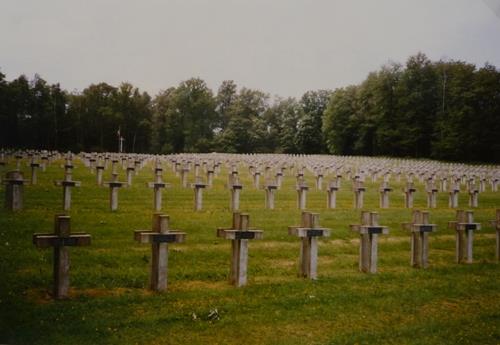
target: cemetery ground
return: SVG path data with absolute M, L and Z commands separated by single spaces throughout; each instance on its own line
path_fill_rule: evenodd
M 71 227 L 73 232 L 89 232 L 92 236 L 92 245 L 85 247 L 70 248 L 71 278 L 70 299 L 59 301 L 51 299 L 53 254 L 51 249 L 37 249 L 32 243 L 32 234 L 38 232 L 52 232 L 55 214 L 62 213 L 62 190 L 52 182 L 63 177 L 62 160 L 52 163 L 45 172 L 39 172 L 38 184 L 25 187 L 25 208 L 19 212 L 0 211 L 0 343 L 15 344 L 377 344 L 500 344 L 500 264 L 495 261 L 495 232 L 489 221 L 495 218 L 495 210 L 500 207 L 500 193 L 488 190 L 480 194 L 479 207 L 474 209 L 474 219 L 483 225 L 474 237 L 474 264 L 455 264 L 455 231 L 448 228 L 448 221 L 454 220 L 456 210 L 448 208 L 448 193 L 438 193 L 438 208 L 429 210 L 431 223 L 437 224 L 437 232 L 430 234 L 429 269 L 410 268 L 410 236 L 400 225 L 411 220 L 411 210 L 405 208 L 402 192 L 403 184 L 391 179 L 390 209 L 379 209 L 379 181 L 366 180 L 365 210 L 379 211 L 381 225 L 389 226 L 390 234 L 379 237 L 378 274 L 365 274 L 358 271 L 359 236 L 349 230 L 349 224 L 359 224 L 360 210 L 354 209 L 351 183 L 344 179 L 337 195 L 337 209 L 326 209 L 326 191 L 314 189 L 314 176 L 307 171 L 306 176 L 309 186 L 307 210 L 320 213 L 321 226 L 331 229 L 331 237 L 319 239 L 318 280 L 314 281 L 298 277 L 299 239 L 288 235 L 287 228 L 300 223 L 300 212 L 296 205 L 295 177 L 287 171 L 282 188 L 276 192 L 275 210 L 264 209 L 264 189 L 254 189 L 248 169 L 239 170 L 242 184 L 241 211 L 250 213 L 250 226 L 264 230 L 264 240 L 249 242 L 248 285 L 237 289 L 228 283 L 231 242 L 216 237 L 216 227 L 230 226 L 232 217 L 229 207 L 230 192 L 224 187 L 228 173 L 225 167 L 214 181 L 214 187 L 205 189 L 203 211 L 193 211 L 193 189 L 183 187 L 170 168 L 164 167 L 163 179 L 173 186 L 163 191 L 163 212 L 169 215 L 171 228 L 187 232 L 186 243 L 169 245 L 168 292 L 156 293 L 149 290 L 150 246 L 138 244 L 133 238 L 133 230 L 150 229 L 153 210 L 153 191 L 146 186 L 154 178 L 150 163 L 134 177 L 133 186 L 119 190 L 119 209 L 115 212 L 109 211 L 109 188 L 96 186 L 95 176 L 76 158 L 73 179 L 83 183 L 72 191 Z M 415 209 L 426 209 L 426 195 L 423 184 L 416 182 Z M 461 192 L 458 209 L 467 209 L 467 193 Z M 23 164 L 24 177 L 29 179 L 29 167 Z M 2 176 L 14 166 L 0 167 Z M 125 172 L 119 168 L 120 180 L 125 180 Z M 110 172 L 108 168 L 104 181 L 109 180 Z M 6 186 L 0 186 L 2 198 Z

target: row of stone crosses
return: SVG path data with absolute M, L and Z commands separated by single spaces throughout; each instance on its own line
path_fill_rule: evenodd
M 55 215 L 54 233 L 33 233 L 33 244 L 39 248 L 54 247 L 53 284 L 53 295 L 55 299 L 64 299 L 68 297 L 69 285 L 69 246 L 86 246 L 91 244 L 91 235 L 86 233 L 71 233 L 70 217 L 66 215 Z M 154 213 L 151 230 L 134 230 L 134 239 L 140 243 L 151 245 L 150 289 L 154 291 L 163 291 L 167 289 L 168 258 L 169 244 L 185 242 L 187 233 L 169 228 L 169 215 Z M 233 212 L 232 226 L 225 228 L 217 228 L 217 236 L 232 241 L 230 272 L 230 283 L 239 288 L 247 284 L 248 246 L 249 240 L 263 239 L 263 230 L 250 228 L 250 217 L 247 213 Z M 288 234 L 300 238 L 299 276 L 317 280 L 318 238 L 330 236 L 331 229 L 320 226 L 319 213 L 302 211 L 300 225 L 288 227 Z M 360 224 L 350 225 L 350 230 L 360 235 L 359 270 L 366 273 L 376 273 L 378 257 L 378 236 L 389 233 L 388 227 L 379 224 L 379 216 L 377 212 L 362 211 Z M 411 241 L 410 262 L 411 266 L 417 268 L 427 268 L 429 255 L 429 234 L 435 231 L 437 226 L 429 222 L 429 211 L 413 210 L 411 222 L 403 223 L 402 227 L 409 232 Z M 481 229 L 481 224 L 474 222 L 473 211 L 456 210 L 456 220 L 448 222 L 449 227 L 456 231 L 456 263 L 472 263 L 474 232 Z M 496 230 L 496 260 L 500 261 L 500 208 L 496 212 L 496 219 L 490 222 Z
M 478 207 L 479 194 L 485 191 L 488 182 L 492 191 L 497 192 L 500 179 L 500 169 L 496 167 L 476 167 L 446 164 L 447 169 L 433 162 L 425 164 L 413 165 L 400 163 L 398 168 L 389 166 L 383 167 L 384 162 L 355 165 L 344 161 L 319 164 L 314 158 L 297 156 L 296 161 L 289 159 L 285 161 L 279 156 L 273 159 L 238 155 L 237 158 L 225 155 L 179 155 L 165 156 L 83 153 L 77 156 L 96 178 L 97 186 L 109 186 L 109 199 L 110 209 L 115 212 L 118 208 L 118 192 L 121 187 L 132 185 L 133 178 L 148 162 L 153 161 L 154 180 L 147 185 L 153 189 L 153 203 L 155 212 L 162 209 L 162 190 L 171 186 L 163 181 L 163 162 L 171 165 L 174 173 L 179 176 L 183 187 L 191 186 L 194 191 L 194 211 L 203 210 L 203 189 L 212 187 L 214 177 L 219 175 L 223 164 L 229 169 L 227 187 L 230 191 L 230 209 L 234 211 L 239 210 L 242 185 L 240 181 L 238 167 L 246 165 L 253 178 L 254 188 L 261 189 L 261 174 L 265 176 L 265 208 L 275 209 L 275 192 L 281 188 L 286 169 L 296 170 L 297 207 L 302 210 L 306 210 L 308 186 L 304 177 L 306 169 L 314 174 L 317 190 L 323 190 L 324 175 L 333 175 L 326 188 L 327 208 L 336 208 L 337 191 L 341 188 L 341 179 L 352 180 L 353 208 L 364 209 L 365 180 L 369 175 L 374 182 L 382 176 L 382 180 L 379 192 L 379 208 L 389 208 L 391 188 L 388 183 L 393 175 L 399 183 L 402 175 L 406 175 L 406 184 L 404 188 L 404 204 L 406 208 L 413 208 L 416 189 L 414 183 L 416 176 L 425 186 L 428 208 L 437 208 L 437 192 L 448 192 L 448 208 L 459 208 L 459 195 L 462 185 L 466 186 L 469 207 Z M 31 151 L 23 154 L 19 152 L 7 155 L 2 151 L 0 155 L 0 166 L 5 165 L 9 156 L 15 159 L 16 169 L 7 172 L 3 181 L 6 186 L 6 208 L 13 210 L 23 209 L 23 187 L 25 183 L 37 184 L 37 169 L 45 170 L 47 165 L 52 161 L 62 156 L 58 153 L 36 153 Z M 67 153 L 65 159 L 63 180 L 53 182 L 63 188 L 63 210 L 68 211 L 71 207 L 71 188 L 81 186 L 81 182 L 73 180 L 73 154 Z M 31 181 L 25 180 L 21 171 L 21 162 L 25 156 L 29 159 L 31 170 Z M 118 180 L 118 168 L 119 164 L 126 173 L 126 183 Z M 103 182 L 104 172 L 111 163 L 111 181 Z M 195 182 L 188 185 L 188 173 L 194 169 Z M 206 181 L 201 175 L 201 169 L 206 175 Z
M 207 172 L 207 179 L 210 185 L 214 175 L 220 173 L 220 167 L 224 163 L 230 167 L 228 186 L 232 191 L 233 218 L 231 228 L 217 228 L 217 236 L 232 241 L 232 254 L 230 274 L 230 282 L 238 287 L 247 284 L 248 240 L 263 238 L 263 231 L 249 228 L 249 214 L 239 213 L 239 193 L 233 193 L 242 189 L 238 179 L 237 167 L 245 162 L 255 177 L 260 170 L 257 166 L 261 166 L 266 173 L 277 165 L 276 181 L 283 177 L 285 167 L 297 169 L 298 203 L 300 209 L 305 209 L 304 193 L 304 168 L 312 171 L 327 170 L 324 165 L 318 166 L 312 164 L 325 157 L 291 156 L 274 156 L 263 162 L 254 155 L 240 156 L 222 155 L 208 156 L 200 162 L 194 155 L 176 155 L 164 157 L 172 164 L 174 171 L 180 175 L 183 185 L 187 186 L 187 170 L 193 167 L 197 178 L 201 167 Z M 91 235 L 84 233 L 71 233 L 69 215 L 56 215 L 53 234 L 33 234 L 33 243 L 39 248 L 54 247 L 54 298 L 61 299 L 68 297 L 69 283 L 69 253 L 67 247 L 90 245 Z M 184 242 L 186 233 L 169 228 L 169 215 L 154 213 L 152 230 L 136 230 L 133 237 L 141 243 L 149 243 L 152 247 L 150 286 L 155 292 L 167 289 L 168 244 Z M 108 183 L 111 190 L 111 205 L 113 210 L 113 188 L 121 184 L 116 178 L 116 168 L 121 159 L 122 168 L 127 169 L 127 182 L 131 182 L 132 173 L 136 173 L 150 161 L 154 161 L 156 180 L 149 185 L 154 189 L 165 188 L 161 178 L 161 158 L 155 156 L 135 155 L 88 154 L 84 153 L 78 156 L 87 167 L 97 175 L 97 182 L 102 181 L 102 172 L 111 161 L 114 180 Z M 319 214 L 303 211 L 300 225 L 288 227 L 289 234 L 301 238 L 299 274 L 310 279 L 317 279 L 318 238 L 330 236 L 330 230 L 319 225 Z M 379 215 L 375 212 L 361 211 L 361 224 L 350 226 L 351 230 L 360 234 L 359 270 L 363 272 L 376 273 L 378 252 L 377 235 L 388 234 L 388 227 L 379 225 Z M 402 225 L 411 235 L 411 266 L 424 268 L 428 267 L 428 235 L 436 229 L 436 224 L 429 224 L 429 212 L 414 210 L 411 222 Z M 40 156 L 41 163 L 36 163 L 35 152 L 15 153 L 16 170 L 8 172 L 3 182 L 6 186 L 6 207 L 15 210 L 22 202 L 22 187 L 24 183 L 20 169 L 20 163 L 25 155 L 31 159 L 32 172 L 39 168 L 44 170 L 51 161 L 62 157 L 59 153 L 51 152 Z M 473 221 L 473 211 L 457 210 L 455 221 L 449 222 L 449 227 L 456 230 L 456 262 L 473 263 L 473 233 L 482 226 Z M 498 167 L 480 167 L 454 166 L 449 169 L 462 174 L 458 179 L 454 174 L 454 180 L 469 184 L 479 176 L 480 181 L 489 179 L 493 191 L 497 191 Z M 65 179 L 55 183 L 64 187 L 64 209 L 70 209 L 70 187 L 79 186 L 78 181 L 72 181 L 72 154 L 67 154 L 65 162 Z M 370 171 L 374 180 L 380 171 L 358 167 L 342 171 L 351 179 L 352 170 L 355 188 L 362 180 L 365 169 Z M 496 259 L 500 260 L 500 210 L 496 211 L 496 219 L 491 222 L 496 230 Z M 207 185 L 197 181 L 193 186 L 195 190 L 195 199 L 201 203 L 201 198 L 196 196 Z M 155 209 L 161 208 L 161 194 L 155 193 Z M 0 164 L 5 165 L 7 156 L 3 151 L 0 155 Z M 408 162 L 398 166 L 419 171 Z M 428 169 L 437 163 L 427 162 L 422 169 Z M 411 183 L 415 172 L 405 173 Z M 31 183 L 36 184 L 36 172 L 32 173 Z M 385 183 L 391 174 L 383 173 Z M 348 158 L 340 156 L 340 162 L 345 163 Z M 435 172 L 430 174 L 432 180 L 439 175 Z M 316 174 L 316 182 L 322 178 L 322 174 Z M 428 175 L 417 174 L 422 181 Z M 397 174 L 398 178 L 405 169 L 400 168 Z M 337 172 L 337 184 L 341 181 Z

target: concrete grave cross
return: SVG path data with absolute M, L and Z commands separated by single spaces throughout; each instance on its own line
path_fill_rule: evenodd
M 438 190 L 435 185 L 433 179 L 429 179 L 427 182 L 426 188 L 427 196 L 427 207 L 430 208 L 436 208 L 437 206 L 437 196 Z
M 413 182 L 407 182 L 405 187 L 403 190 L 405 197 L 405 207 L 408 208 L 413 208 L 414 204 L 414 195 L 416 191 L 416 189 L 414 186 Z
M 393 189 L 389 187 L 388 182 L 384 181 L 383 181 L 379 190 L 380 195 L 379 202 L 380 208 L 389 208 L 389 194 L 392 190 Z
M 66 169 L 66 172 L 64 180 L 62 180 L 54 181 L 54 185 L 57 186 L 62 186 L 63 188 L 63 210 L 66 211 L 70 210 L 71 206 L 71 188 L 76 187 L 80 187 L 82 182 L 78 181 L 74 181 L 73 182 L 71 173 L 69 173 Z
M 152 226 L 152 230 L 138 230 L 134 231 L 134 239 L 140 243 L 145 244 L 151 244 L 152 252 L 151 265 L 150 286 L 151 290 L 158 291 L 163 291 L 167 289 L 168 267 L 168 243 L 180 243 L 185 241 L 186 233 L 175 230 L 171 230 L 169 227 L 169 216 L 164 214 L 156 213 L 153 215 Z
M 364 206 L 364 193 L 366 190 L 365 186 L 364 188 L 364 183 L 358 178 L 354 178 L 356 179 L 353 182 L 354 202 L 354 208 L 358 209 L 362 209 Z
M 371 273 L 377 273 L 378 249 L 378 234 L 389 234 L 389 229 L 385 226 L 379 226 L 379 215 L 375 212 L 361 211 L 361 225 L 350 225 L 350 230 L 360 234 L 360 245 L 359 266 L 360 272 Z
M 194 210 L 197 211 L 201 211 L 203 208 L 203 191 L 207 186 L 208 185 L 202 182 L 200 177 L 197 177 L 197 181 L 191 185 L 194 191 Z
M 162 207 L 162 189 L 171 187 L 170 186 L 170 184 L 163 182 L 162 177 L 162 171 L 163 171 L 161 167 L 156 166 L 155 169 L 155 180 L 154 182 L 150 182 L 147 184 L 149 188 L 152 188 L 154 193 L 153 198 L 153 206 L 155 211 L 160 211 Z
M 338 184 L 339 179 L 335 179 L 335 180 L 329 182 L 327 189 L 327 207 L 328 209 L 332 209 L 336 208 L 336 194 L 339 189 Z
M 297 206 L 299 210 L 304 210 L 306 209 L 307 199 L 307 192 L 309 188 L 306 184 L 306 182 L 302 180 L 301 181 L 301 182 L 297 184 L 296 188 L 297 192 Z
M 37 233 L 33 234 L 33 244 L 39 248 L 45 248 L 54 247 L 53 277 L 54 281 L 53 292 L 54 299 L 63 299 L 68 297 L 69 283 L 69 276 L 70 264 L 68 247 L 73 246 L 87 246 L 91 244 L 91 236 L 86 233 L 71 233 L 70 224 L 70 217 L 66 215 L 55 215 L 54 233 Z
M 458 182 L 456 181 L 452 181 L 452 183 L 450 187 L 449 196 L 449 207 L 452 208 L 457 208 L 458 206 L 458 198 L 460 190 L 460 187 Z
M 108 185 L 110 190 L 110 207 L 111 211 L 116 211 L 118 208 L 118 190 L 125 184 L 122 182 L 118 181 L 118 177 L 117 173 L 112 175 L 112 180 L 108 182 L 105 183 L 105 185 Z
M 23 210 L 24 205 L 24 185 L 26 182 L 21 171 L 14 170 L 6 173 L 6 175 L 2 182 L 5 186 L 5 208 L 11 211 Z
M 477 208 L 478 206 L 478 202 L 479 190 L 476 185 L 474 179 L 471 179 L 468 183 L 468 189 L 469 199 L 468 201 L 469 207 L 473 208 Z
M 237 175 L 234 175 L 233 181 L 229 188 L 230 188 L 231 193 L 230 204 L 230 209 L 234 212 L 239 210 L 240 206 L 240 194 L 243 187 L 243 185 L 239 183 L 239 179 L 238 179 Z
M 298 237 L 301 239 L 301 243 L 299 263 L 299 276 L 312 279 L 317 279 L 317 267 L 318 245 L 318 237 L 326 237 L 330 236 L 330 229 L 320 227 L 319 222 L 319 213 L 304 212 L 301 215 L 301 222 L 300 226 L 292 226 L 288 227 L 288 231 L 289 235 Z
M 249 215 L 244 213 L 234 212 L 233 215 L 232 227 L 228 228 L 217 228 L 217 236 L 221 238 L 232 240 L 232 252 L 230 276 L 230 282 L 238 288 L 247 284 L 248 249 L 248 241 L 254 239 L 263 239 L 263 230 L 249 229 Z
M 448 227 L 456 230 L 456 263 L 473 263 L 473 247 L 474 231 L 481 229 L 481 223 L 474 223 L 473 218 L 473 211 L 456 210 L 456 220 L 448 222 Z
M 265 205 L 266 209 L 271 209 L 272 211 L 275 207 L 275 193 L 277 189 L 277 185 L 272 183 L 268 182 L 265 187 Z
M 412 213 L 412 223 L 402 223 L 403 229 L 409 231 L 411 238 L 411 250 L 410 263 L 412 267 L 419 268 L 428 268 L 428 254 L 429 252 L 428 235 L 436 230 L 437 225 L 429 223 L 429 212 L 425 211 L 414 210 Z
M 496 212 L 496 219 L 491 221 L 490 222 L 496 231 L 496 251 L 495 249 L 496 256 L 496 260 L 499 261 L 500 261 L 500 209 L 497 209 Z
M 40 163 L 38 163 L 35 156 L 33 154 L 32 159 L 30 164 L 31 170 L 31 183 L 32 185 L 36 185 L 37 183 L 37 171 L 40 167 Z

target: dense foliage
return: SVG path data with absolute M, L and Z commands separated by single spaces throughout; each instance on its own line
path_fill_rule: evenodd
M 215 95 L 201 78 L 194 78 L 162 91 L 153 98 L 127 82 L 117 87 L 104 83 L 92 84 L 81 92 L 69 92 L 62 90 L 59 84 L 50 85 L 37 74 L 31 81 L 23 75 L 12 81 L 5 80 L 5 75 L 0 74 L 0 147 L 23 147 L 81 151 L 118 151 L 118 130 L 125 139 L 125 150 L 129 152 L 153 152 L 157 153 L 218 151 L 240 153 L 255 152 L 302 153 L 330 153 L 346 155 L 381 155 L 405 157 L 422 157 L 448 160 L 500 162 L 500 142 L 496 136 L 500 134 L 500 71 L 489 63 L 480 68 L 462 61 L 431 61 L 422 53 L 409 58 L 405 65 L 391 63 L 372 73 L 360 84 L 334 90 L 307 91 L 300 99 L 288 98 L 276 98 L 272 102 L 269 95 L 261 91 L 238 87 L 233 81 L 224 81 Z

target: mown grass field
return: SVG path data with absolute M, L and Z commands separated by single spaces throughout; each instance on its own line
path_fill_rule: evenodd
M 335 210 L 326 210 L 326 192 L 310 188 L 308 195 L 308 210 L 321 213 L 321 226 L 332 228 L 332 237 L 320 241 L 317 282 L 298 278 L 299 239 L 287 235 L 287 226 L 299 224 L 300 212 L 296 207 L 295 178 L 287 172 L 282 189 L 276 192 L 276 210 L 264 210 L 264 191 L 254 189 L 247 169 L 240 169 L 242 183 L 241 210 L 250 214 L 251 226 L 264 230 L 264 240 L 251 242 L 249 246 L 248 286 L 236 289 L 229 284 L 230 242 L 216 237 L 216 226 L 230 226 L 229 191 L 223 187 L 228 177 L 225 168 L 215 180 L 214 188 L 204 191 L 204 212 L 193 212 L 193 190 L 180 188 L 180 180 L 169 167 L 164 170 L 164 179 L 174 187 L 164 191 L 163 212 L 171 216 L 171 227 L 187 232 L 187 243 L 170 246 L 168 293 L 153 293 L 148 290 L 150 247 L 133 241 L 133 230 L 151 228 L 153 193 L 145 184 L 153 179 L 152 166 L 147 166 L 136 176 L 132 187 L 119 190 L 119 211 L 109 212 L 109 188 L 96 186 L 95 177 L 79 161 L 75 163 L 74 179 L 82 182 L 82 187 L 73 189 L 72 230 L 89 232 L 92 236 L 92 246 L 71 249 L 71 299 L 54 302 L 50 297 L 52 278 L 52 250 L 36 249 L 30 240 L 33 232 L 52 232 L 54 215 L 61 212 L 62 190 L 52 182 L 63 177 L 62 161 L 57 161 L 39 176 L 39 185 L 25 187 L 25 210 L 13 213 L 0 209 L 0 343 L 11 344 L 366 344 L 500 344 L 500 265 L 495 260 L 495 232 L 489 223 L 500 204 L 500 193 L 486 192 L 480 195 L 475 218 L 484 228 L 476 234 L 474 246 L 475 264 L 456 265 L 454 231 L 447 228 L 447 222 L 455 218 L 455 210 L 447 208 L 447 193 L 440 193 L 437 210 L 431 210 L 431 222 L 438 224 L 438 231 L 430 237 L 430 269 L 424 270 L 412 269 L 409 264 L 410 246 L 409 235 L 401 229 L 401 223 L 411 220 L 411 211 L 403 207 L 402 185 L 392 180 L 391 209 L 378 209 L 378 183 L 366 182 L 365 209 L 379 211 L 381 224 L 390 227 L 390 234 L 379 239 L 378 275 L 358 273 L 358 236 L 349 231 L 348 225 L 359 222 L 360 212 L 352 208 L 351 184 L 343 180 Z M 416 208 L 425 209 L 426 203 L 423 185 L 417 183 Z M 460 195 L 460 206 L 467 209 L 467 196 L 463 191 Z M 306 175 L 310 187 L 314 186 L 313 175 Z M 2 168 L 2 176 L 13 166 Z M 29 178 L 28 168 L 24 165 L 25 177 Z M 105 172 L 105 180 L 109 180 L 110 169 Z M 120 180 L 126 179 L 120 169 Z

